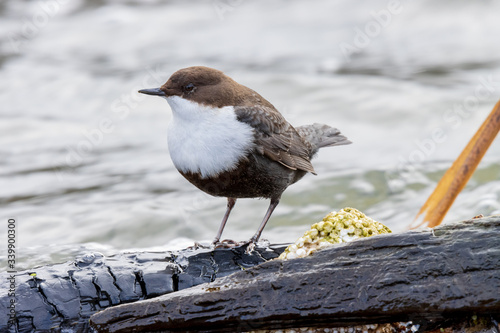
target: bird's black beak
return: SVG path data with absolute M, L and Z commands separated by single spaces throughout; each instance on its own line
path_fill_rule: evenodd
M 163 91 L 159 88 L 152 88 L 148 89 L 142 89 L 137 92 L 150 95 L 165 96 L 166 96 L 165 92 Z

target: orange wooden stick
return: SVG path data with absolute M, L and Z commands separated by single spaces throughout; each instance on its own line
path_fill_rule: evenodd
M 427 227 L 434 227 L 440 224 L 449 209 L 458 195 L 465 186 L 472 175 L 500 129 L 500 101 L 499 101 L 465 148 L 460 155 L 446 172 L 438 184 L 433 192 L 422 207 L 414 220 L 413 224 L 418 220 L 421 214 L 425 213 L 424 218 L 415 225 L 411 225 L 410 228 L 414 229 L 427 223 Z

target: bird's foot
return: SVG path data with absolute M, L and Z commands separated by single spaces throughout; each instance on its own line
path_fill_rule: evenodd
M 256 240 L 252 237 L 249 241 L 242 243 L 242 245 L 247 245 L 246 251 L 245 252 L 246 254 L 250 254 L 254 251 L 257 246 L 260 247 L 268 247 L 270 244 L 271 243 L 267 240 L 266 239 Z
M 247 241 L 240 241 L 240 242 L 228 239 L 221 241 L 216 241 L 211 244 L 210 248 L 214 249 L 221 248 L 226 248 L 230 249 L 240 247 L 246 247 L 245 253 L 250 254 L 254 251 L 257 246 L 264 247 L 269 246 L 269 241 L 265 240 L 256 241 L 253 238 Z M 203 248 L 207 248 L 209 247 L 196 243 Z
M 233 240 L 227 239 L 226 239 L 222 241 L 215 241 L 211 243 L 205 243 L 195 242 L 193 246 L 188 247 L 188 249 L 194 250 L 201 249 L 211 249 L 213 250 L 219 248 L 233 248 L 237 247 L 242 246 L 248 243 L 249 242 L 238 242 Z
M 241 244 L 243 243 L 228 239 L 226 239 L 222 241 L 217 241 L 212 243 L 212 247 L 215 249 L 216 248 L 233 248 L 243 245 Z
M 222 240 L 224 241 L 216 242 L 212 243 L 212 249 L 222 248 L 231 249 L 239 247 L 243 247 L 246 246 L 245 254 L 251 254 L 253 251 L 255 247 L 255 243 L 252 241 L 243 241 L 239 242 L 232 240 Z
M 253 250 L 254 252 L 255 246 L 255 242 L 251 240 L 247 243 L 247 247 L 245 251 L 245 254 L 252 254 Z

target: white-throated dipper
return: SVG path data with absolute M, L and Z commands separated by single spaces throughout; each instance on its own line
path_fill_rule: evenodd
M 169 150 L 173 163 L 178 170 L 189 182 L 210 195 L 227 197 L 227 209 L 213 243 L 218 243 L 230 213 L 238 198 L 270 198 L 270 205 L 256 233 L 248 242 L 252 244 L 257 242 L 265 226 L 286 188 L 299 180 L 308 172 L 316 174 L 310 160 L 321 147 L 350 144 L 351 142 L 336 129 L 324 124 L 313 124 L 294 128 L 276 109 L 273 105 L 253 90 L 236 82 L 219 70 L 201 66 L 195 66 L 178 70 L 159 88 L 138 90 L 141 93 L 160 96 L 166 99 L 172 109 L 173 117 L 168 127 L 167 137 Z

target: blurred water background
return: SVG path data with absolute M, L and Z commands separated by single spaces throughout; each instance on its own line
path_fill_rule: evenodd
M 309 175 L 286 191 L 262 236 L 272 242 L 291 242 L 330 211 L 351 205 L 398 232 L 406 229 L 443 174 L 481 124 L 500 96 L 500 1 L 345 1 L 242 0 L 186 1 L 45 0 L 35 1 L 5 0 L 0 3 L 0 201 L 3 223 L 1 257 L 5 260 L 8 217 L 14 217 L 17 222 L 18 269 L 67 260 L 89 250 L 109 254 L 132 249 L 171 249 L 214 237 L 227 201 L 203 194 L 179 175 L 169 157 L 165 133 L 172 114 L 165 100 L 136 94 L 137 89 L 160 86 L 177 69 L 198 64 L 220 69 L 240 83 L 249 86 L 271 101 L 293 125 L 322 122 L 338 127 L 355 144 L 322 150 L 313 164 L 319 176 Z M 500 140 L 495 141 L 477 171 L 446 217 L 446 221 L 464 220 L 477 214 L 500 214 Z M 243 240 L 252 236 L 267 208 L 268 200 L 239 199 L 222 237 Z

